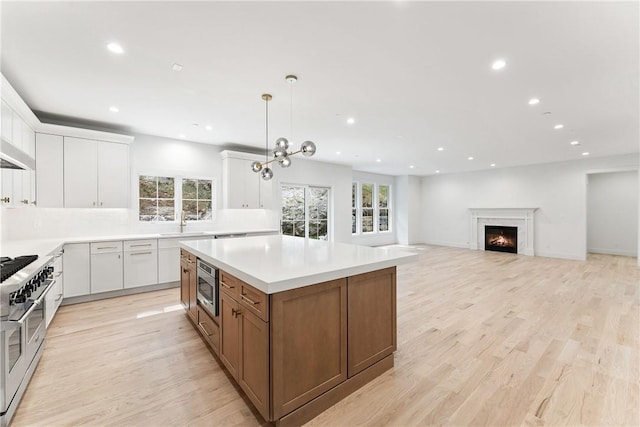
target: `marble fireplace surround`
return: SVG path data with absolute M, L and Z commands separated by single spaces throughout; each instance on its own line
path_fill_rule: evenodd
M 469 248 L 473 250 L 484 250 L 485 229 L 485 225 L 508 226 L 517 227 L 518 231 L 518 244 L 517 253 L 523 255 L 534 256 L 534 215 L 536 208 L 470 208 L 470 229 Z

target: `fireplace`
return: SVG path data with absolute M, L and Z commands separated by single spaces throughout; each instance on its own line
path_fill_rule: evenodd
M 485 250 L 512 253 L 518 254 L 518 227 L 506 226 L 485 225 Z

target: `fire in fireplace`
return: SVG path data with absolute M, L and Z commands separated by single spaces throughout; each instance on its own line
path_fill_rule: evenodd
M 518 244 L 517 239 L 518 232 L 517 231 L 517 227 L 485 225 L 485 250 L 504 252 L 513 253 L 517 253 Z

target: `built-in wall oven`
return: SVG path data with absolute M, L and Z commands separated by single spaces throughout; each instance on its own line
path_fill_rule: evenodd
M 215 267 L 199 259 L 197 261 L 197 298 L 203 308 L 217 321 L 219 314 L 219 270 Z

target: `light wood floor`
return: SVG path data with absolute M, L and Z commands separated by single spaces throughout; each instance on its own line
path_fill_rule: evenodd
M 488 425 L 493 426 L 640 425 L 639 356 L 640 271 L 634 258 L 592 255 L 587 262 L 561 260 L 429 246 L 419 246 L 420 260 L 398 269 L 398 347 L 394 368 L 312 420 L 309 425 L 325 426 Z M 178 288 L 61 308 L 49 330 L 46 351 L 11 425 L 74 426 L 82 425 L 153 426 L 194 425 L 256 425 L 260 423 L 180 310 Z

